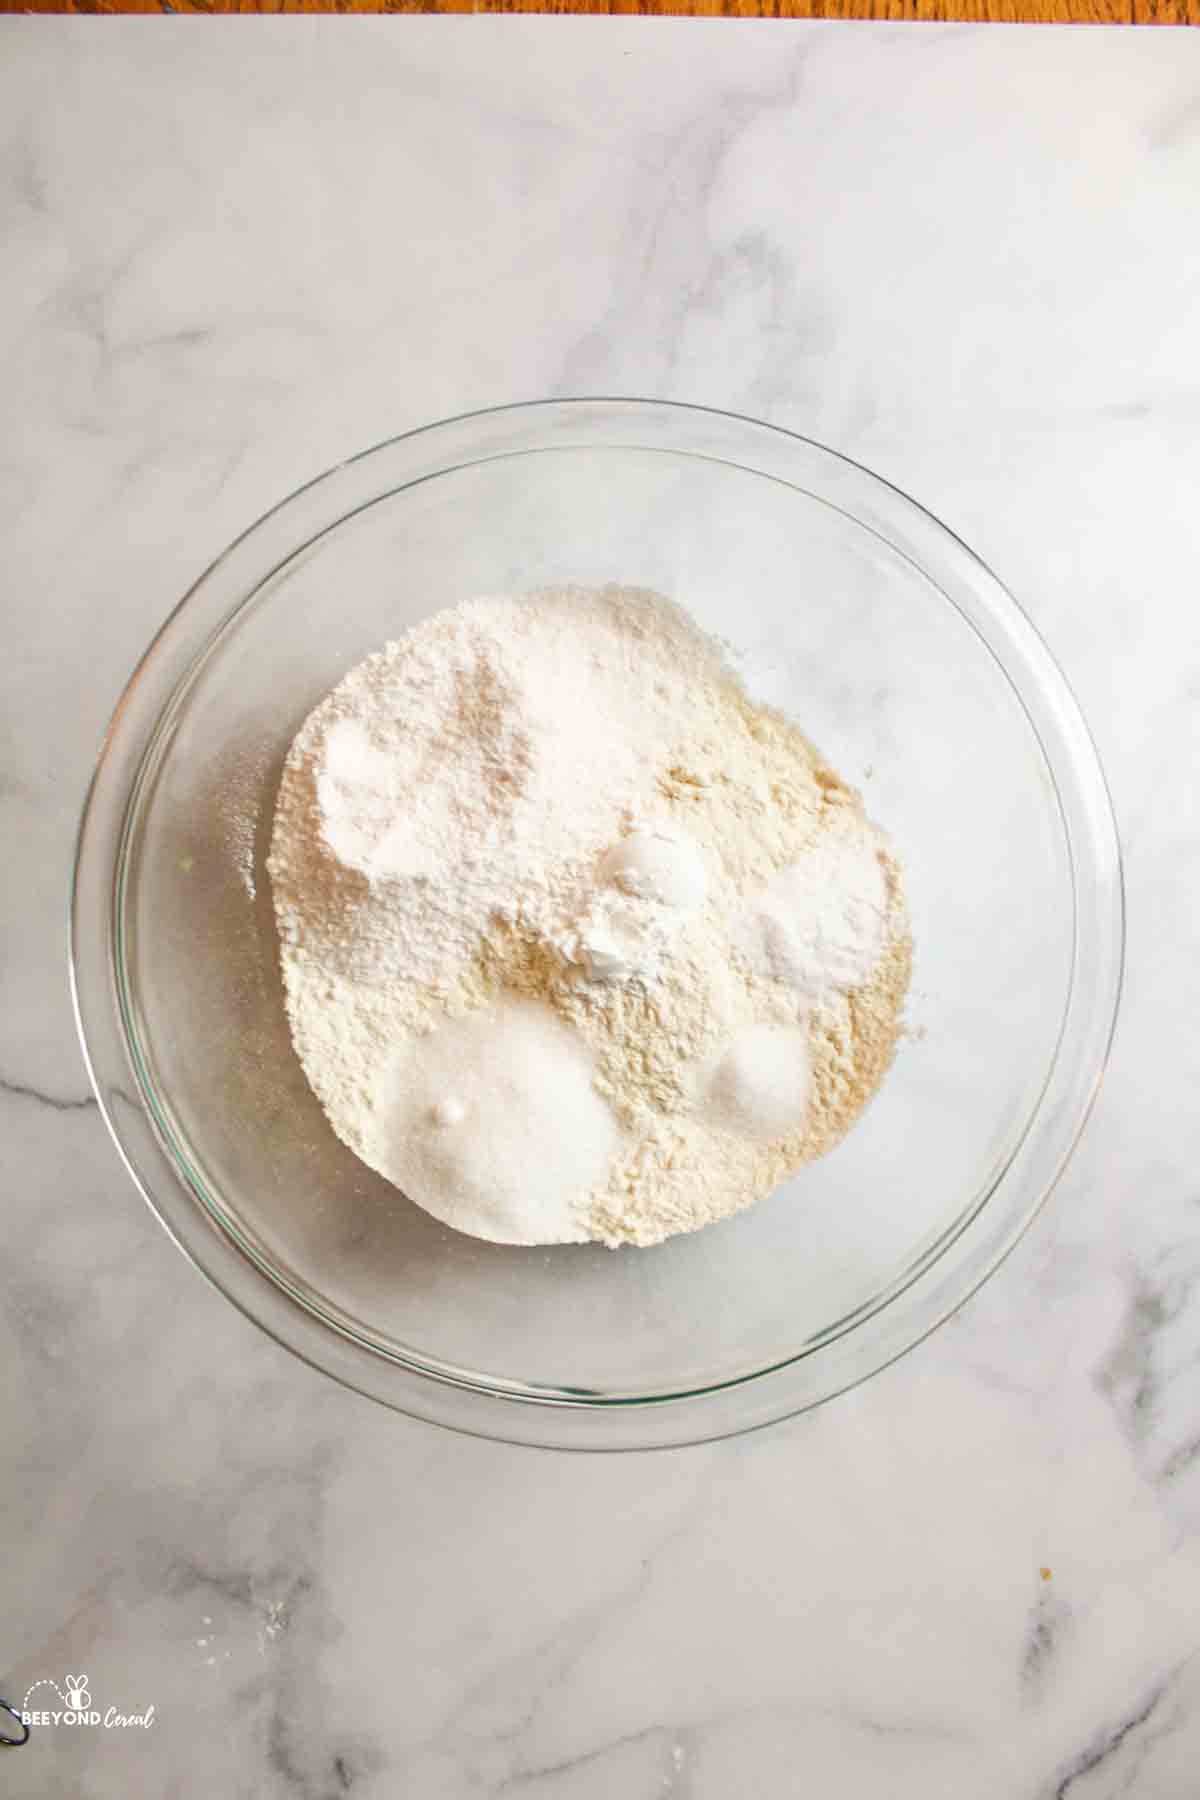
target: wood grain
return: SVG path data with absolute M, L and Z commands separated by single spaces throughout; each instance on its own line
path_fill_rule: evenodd
M 92 14 L 162 14 L 439 13 L 522 13 L 760 18 L 803 18 L 889 21 L 1200 25 L 1200 0 L 0 0 L 0 12 Z

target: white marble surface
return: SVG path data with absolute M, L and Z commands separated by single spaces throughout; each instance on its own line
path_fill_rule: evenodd
M 44 1730 L 0 1762 L 3 1790 L 23 1800 L 332 1800 L 839 1796 L 839 1800 L 1195 1800 L 1200 1791 L 1200 1180 L 1197 746 L 1200 532 L 1200 37 L 1184 33 L 534 20 L 68 22 L 0 20 L 3 648 L 5 865 L 0 1070 L 5 1239 L 0 1320 L 0 1693 L 85 1671 L 96 1708 L 157 1709 L 149 1730 Z M 749 1439 L 659 1456 L 585 1460 L 476 1443 L 385 1413 L 288 1359 L 194 1276 L 133 1193 L 90 1102 L 67 1007 L 62 912 L 78 800 L 108 709 L 149 632 L 209 556 L 276 497 L 349 451 L 434 417 L 505 400 L 586 390 L 655 394 L 747 410 L 845 448 L 927 501 L 1007 576 L 1060 657 L 1094 723 L 1125 832 L 1131 916 L 1128 992 L 1111 1075 L 1079 1155 L 1020 1252 L 947 1329 L 852 1397 Z

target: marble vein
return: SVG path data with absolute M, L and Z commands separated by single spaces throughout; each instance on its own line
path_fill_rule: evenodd
M 724 161 L 747 128 L 774 109 L 795 105 L 808 58 L 808 47 L 801 41 L 762 88 L 726 91 L 663 136 L 646 158 L 650 180 L 632 185 L 633 207 L 619 229 L 620 261 L 603 311 L 563 361 L 553 391 L 568 394 L 602 390 L 614 343 L 626 338 L 648 342 L 655 354 L 658 391 L 678 389 L 688 330 L 738 305 L 744 294 L 752 300 L 761 339 L 757 355 L 794 354 L 798 319 L 792 301 L 793 271 L 781 245 L 759 231 L 742 231 L 728 247 L 716 242 L 707 216 Z M 759 403 L 765 397 L 751 388 Z
M 1157 1686 L 1118 1726 L 1107 1731 L 1080 1753 L 1062 1776 L 1054 1790 L 1054 1800 L 1063 1800 L 1078 1783 L 1085 1780 L 1119 1751 L 1133 1735 L 1137 1733 L 1154 1718 L 1170 1686 L 1169 1680 Z
M 34 1086 L 0 1077 L 0 1091 L 13 1097 L 29 1100 L 58 1112 L 84 1111 L 96 1106 L 95 1096 L 90 1095 L 78 1098 L 61 1096 L 48 1093 Z
M 643 1602 L 652 1585 L 664 1579 L 671 1562 L 699 1526 L 704 1512 L 699 1496 L 693 1496 L 653 1541 L 644 1547 L 621 1587 L 592 1607 L 566 1620 L 542 1642 L 508 1659 L 467 1690 L 450 1715 L 425 1739 L 423 1749 L 436 1753 L 449 1751 L 474 1738 L 485 1766 L 492 1767 L 498 1749 L 506 1760 L 520 1757 L 522 1743 L 530 1737 L 539 1719 L 554 1708 L 556 1696 L 587 1654 L 594 1651 L 614 1625 L 624 1630 L 630 1614 Z M 504 1792 L 504 1784 L 526 1779 L 526 1771 L 519 1768 L 504 1776 L 498 1792 Z M 480 1713 L 488 1722 L 481 1732 L 476 1721 Z M 503 1722 L 497 1723 L 493 1714 L 498 1706 Z M 627 1741 L 633 1742 L 643 1734 L 630 1733 Z

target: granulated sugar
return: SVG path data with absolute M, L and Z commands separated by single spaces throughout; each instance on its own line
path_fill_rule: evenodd
M 611 587 L 474 600 L 436 615 L 353 670 L 303 724 L 284 767 L 269 862 L 295 1049 L 336 1133 L 367 1163 L 457 1228 L 504 1242 L 604 1241 L 648 1244 L 735 1212 L 839 1140 L 875 1090 L 894 1052 L 911 951 L 897 863 L 852 792 L 782 715 L 752 705 L 715 645 L 672 603 L 644 591 Z

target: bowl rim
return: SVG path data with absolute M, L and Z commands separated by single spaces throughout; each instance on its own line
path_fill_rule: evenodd
M 749 1431 L 832 1398 L 892 1362 L 944 1322 L 1004 1260 L 1047 1199 L 1073 1150 L 1097 1096 L 1115 1030 L 1124 965 L 1124 886 L 1119 837 L 1099 756 L 1067 681 L 1025 612 L 981 558 L 935 515 L 886 479 L 810 438 L 727 410 L 621 396 L 578 396 L 516 403 L 458 414 L 388 438 L 333 465 L 299 486 L 237 535 L 188 588 L 150 641 L 114 707 L 84 799 L 71 878 L 67 954 L 72 1000 L 85 1065 L 106 1126 L 135 1185 L 184 1255 L 245 1315 L 310 1365 L 399 1410 L 476 1435 L 546 1447 L 577 1449 L 661 1448 Z M 353 513 L 416 482 L 507 454 L 607 446 L 697 455 L 697 437 L 725 452 L 714 459 L 786 483 L 847 514 L 919 571 L 974 628 L 1019 699 L 1054 785 L 1068 855 L 1075 923 L 1071 970 L 1058 1044 L 1042 1091 L 1010 1156 L 975 1203 L 857 1324 L 852 1319 L 778 1363 L 702 1387 L 653 1396 L 595 1395 L 508 1385 L 391 1356 L 311 1308 L 219 1226 L 172 1151 L 144 1091 L 128 1091 L 127 1077 L 141 1085 L 118 973 L 125 849 L 138 794 L 167 723 L 217 639 L 278 566 Z M 405 461 L 407 475 L 346 508 L 340 491 L 391 458 Z M 285 528 L 304 506 L 325 493 L 324 523 L 297 542 Z M 1009 1195 L 1028 1189 L 1002 1220 L 994 1215 L 1006 1182 Z M 824 478 L 816 493 L 793 477 L 816 471 Z M 630 442 L 630 424 L 664 442 Z M 543 442 L 565 424 L 572 440 Z M 262 569 L 263 557 L 279 546 L 285 555 Z

